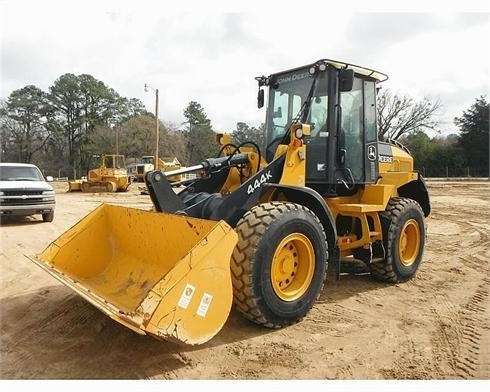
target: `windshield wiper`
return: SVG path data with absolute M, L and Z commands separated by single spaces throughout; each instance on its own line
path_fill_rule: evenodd
M 280 144 L 285 144 L 289 135 L 289 131 L 293 123 L 296 123 L 300 121 L 305 122 L 306 120 L 306 116 L 308 112 L 311 105 L 311 102 L 318 78 L 315 77 L 312 82 L 309 92 L 304 102 L 296 116 L 285 126 L 285 130 L 284 134 L 282 134 L 273 139 L 266 147 L 266 152 L 271 145 L 275 143 L 279 140 L 281 140 Z

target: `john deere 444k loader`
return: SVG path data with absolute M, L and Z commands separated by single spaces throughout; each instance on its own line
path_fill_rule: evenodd
M 298 322 L 309 312 L 323 287 L 328 264 L 340 271 L 342 261 L 353 258 L 364 261 L 375 278 L 390 282 L 403 282 L 413 277 L 421 262 L 426 234 L 425 218 L 430 214 L 429 196 L 422 176 L 414 170 L 412 157 L 401 144 L 378 141 L 376 122 L 376 85 L 388 78 L 382 73 L 362 67 L 331 60 L 319 60 L 313 64 L 258 78 L 258 107 L 264 106 L 264 91 L 268 89 L 266 121 L 267 143 L 264 155 L 253 141 L 233 146 L 229 135 L 218 135 L 221 148 L 217 156 L 192 167 L 168 172 L 155 170 L 147 173 L 144 179 L 155 210 L 151 211 L 102 204 L 47 247 L 44 252 L 30 259 L 112 318 L 136 332 L 164 339 L 174 339 L 189 344 L 201 344 L 215 336 L 225 323 L 232 305 L 247 318 L 264 327 L 279 328 Z M 166 178 L 194 171 L 202 173 L 198 179 L 183 183 L 176 189 Z

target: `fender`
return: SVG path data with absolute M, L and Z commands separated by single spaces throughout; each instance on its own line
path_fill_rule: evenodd
M 310 188 L 276 184 L 274 183 L 268 183 L 263 186 L 262 193 L 264 193 L 272 188 L 278 193 L 282 194 L 288 201 L 302 205 L 308 208 L 316 214 L 324 228 L 327 237 L 328 247 L 332 254 L 328 258 L 336 257 L 338 251 L 337 246 L 337 234 L 332 213 L 325 201 L 318 192 Z
M 419 172 L 419 178 L 404 185 L 398 188 L 398 193 L 400 197 L 406 197 L 417 201 L 420 205 L 424 213 L 424 217 L 428 217 L 431 211 L 430 200 L 428 191 L 425 180 Z

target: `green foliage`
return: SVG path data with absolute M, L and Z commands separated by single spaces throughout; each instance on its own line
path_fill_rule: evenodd
M 9 160 L 24 162 L 32 162 L 35 156 L 36 163 L 43 162 L 42 166 L 50 170 L 57 169 L 68 177 L 72 172 L 74 177 L 86 170 L 90 156 L 94 153 L 113 152 L 115 145 L 115 127 L 135 116 L 147 113 L 139 99 L 121 97 L 117 92 L 92 76 L 87 74 L 76 75 L 68 73 L 57 78 L 47 93 L 34 86 L 28 86 L 12 92 L 1 108 L 1 135 L 2 161 Z
M 49 99 L 54 108 L 53 126 L 61 138 L 66 140 L 68 147 L 68 161 L 73 170 L 77 168 L 87 168 L 89 160 L 93 153 L 98 152 L 93 140 L 96 127 L 100 133 L 115 123 L 120 122 L 125 115 L 126 103 L 124 99 L 112 89 L 90 75 L 84 74 L 77 76 L 73 74 L 64 74 L 56 80 L 50 88 Z
M 51 109 L 45 93 L 37 87 L 32 85 L 13 91 L 8 98 L 2 109 L 2 151 L 6 152 L 8 160 L 27 162 L 31 162 L 34 153 L 42 149 L 48 140 L 50 133 L 48 123 L 48 119 Z
M 489 175 L 489 137 L 490 133 L 489 126 L 489 104 L 484 96 L 480 96 L 476 101 L 468 110 L 464 111 L 461 117 L 455 119 L 455 123 L 460 129 L 460 138 L 459 142 L 464 152 L 468 165 L 482 169 L 484 177 Z
M 145 114 L 132 117 L 116 128 L 118 132 L 118 147 L 119 153 L 127 156 L 128 157 L 139 158 L 144 155 L 154 155 L 155 151 L 156 131 L 155 118 L 153 115 Z M 162 133 L 162 128 L 160 125 L 160 133 Z M 115 150 L 115 145 L 113 149 Z
M 445 176 L 447 172 L 456 173 L 460 173 L 465 176 L 467 165 L 463 151 L 458 143 L 458 138 L 454 135 L 450 135 L 446 138 L 439 137 L 431 138 L 422 131 L 419 131 L 404 137 L 400 140 L 410 151 L 414 159 L 415 169 L 419 171 L 424 175 L 429 177 L 432 176 L 436 177 Z
M 199 163 L 208 158 L 216 156 L 219 150 L 219 146 L 216 140 L 216 134 L 212 129 L 211 122 L 208 118 L 201 105 L 192 100 L 184 110 L 184 115 L 187 120 L 184 124 L 187 128 L 183 131 L 183 135 L 187 138 L 188 146 L 188 152 L 185 162 L 189 165 L 194 165 Z
M 265 124 L 261 124 L 258 128 L 254 127 L 251 127 L 247 124 L 243 122 L 237 122 L 237 129 L 232 132 L 232 140 L 235 145 L 239 145 L 246 142 L 253 142 L 257 144 L 260 150 L 263 155 L 265 152 L 266 135 L 265 134 Z

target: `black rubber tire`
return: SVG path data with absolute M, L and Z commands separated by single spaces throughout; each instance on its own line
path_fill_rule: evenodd
M 42 218 L 44 222 L 52 222 L 54 219 L 54 211 L 50 211 L 50 212 L 42 214 Z
M 372 276 L 378 280 L 396 283 L 406 281 L 414 277 L 418 269 L 422 259 L 424 249 L 426 234 L 426 229 L 423 212 L 419 204 L 413 199 L 396 197 L 391 198 L 385 211 L 380 214 L 383 231 L 383 244 L 385 248 L 386 255 L 384 261 L 374 262 L 369 265 Z M 399 249 L 400 237 L 407 222 L 418 225 L 419 235 L 419 244 L 414 261 L 407 265 L 402 262 Z
M 294 203 L 272 202 L 254 207 L 243 216 L 236 226 L 236 230 L 239 236 L 239 240 L 233 252 L 231 264 L 234 302 L 236 308 L 246 318 L 260 325 L 272 328 L 279 328 L 299 322 L 310 310 L 322 290 L 326 276 L 328 250 L 324 229 L 316 215 L 306 207 Z M 271 271 L 274 255 L 280 243 L 290 235 L 295 235 L 307 237 L 313 247 L 311 267 L 313 275 L 305 291 L 299 298 L 286 301 L 280 298 L 274 290 L 272 280 Z

